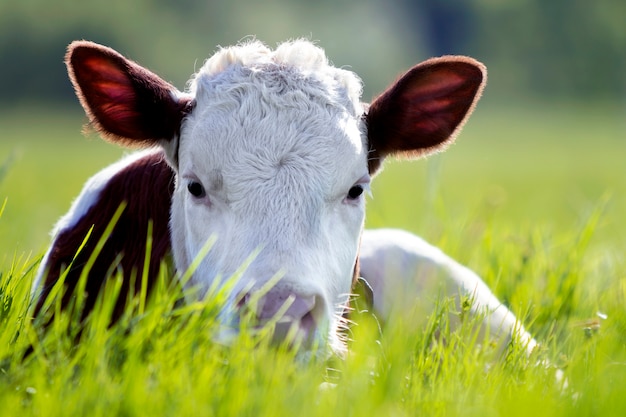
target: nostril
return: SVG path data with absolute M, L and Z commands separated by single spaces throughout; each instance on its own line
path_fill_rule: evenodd
M 272 339 L 276 344 L 288 340 L 290 344 L 296 341 L 302 342 L 306 345 L 312 343 L 319 325 L 324 320 L 325 308 L 323 297 L 319 295 L 311 295 L 305 296 L 296 294 L 288 290 L 278 289 L 258 297 L 253 293 L 247 293 L 238 297 L 236 304 L 240 314 L 251 314 L 261 327 L 271 323 L 274 329 Z
M 305 314 L 300 320 L 299 324 L 301 329 L 308 335 L 312 334 L 316 329 L 318 320 L 315 316 L 313 310 Z
M 291 303 L 285 312 L 284 316 L 290 319 L 295 320 L 302 320 L 306 316 L 311 314 L 315 308 L 316 304 L 316 296 L 304 297 L 300 297 L 295 295 L 291 295 L 286 301 L 288 304 L 291 300 Z
M 250 293 L 241 293 L 236 297 L 235 302 L 236 308 L 240 310 L 245 307 L 249 305 L 250 299 Z
M 309 346 L 314 342 L 317 331 L 324 317 L 324 303 L 322 298 L 318 296 L 312 296 L 308 297 L 296 297 L 291 307 L 285 314 L 282 321 L 278 322 L 275 329 L 274 342 L 281 342 L 286 340 L 290 343 L 300 344 L 301 342 L 305 346 Z

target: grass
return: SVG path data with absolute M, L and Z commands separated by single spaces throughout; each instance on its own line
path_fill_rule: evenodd
M 579 108 L 573 105 L 556 107 L 481 108 L 451 151 L 425 163 L 391 163 L 375 182 L 368 212 L 368 227 L 398 226 L 422 234 L 477 271 L 543 345 L 540 352 L 530 359 L 515 345 L 503 352 L 476 332 L 478 318 L 467 317 L 444 298 L 429 316 L 387 323 L 381 336 L 366 314 L 352 330 L 350 355 L 344 360 L 302 362 L 290 350 L 268 347 L 267 338 L 246 331 L 229 347 L 212 342 L 221 298 L 183 306 L 175 304 L 181 293 L 164 282 L 150 299 L 130 301 L 125 317 L 114 327 L 106 327 L 112 296 L 101 298 L 97 311 L 77 337 L 70 312 L 59 315 L 52 330 L 45 335 L 28 317 L 29 286 L 38 257 L 43 253 L 51 223 L 63 212 L 89 175 L 117 158 L 120 151 L 95 139 L 83 140 L 78 133 L 80 119 L 62 111 L 26 124 L 23 111 L 12 111 L 1 114 L 0 168 L 0 206 L 7 199 L 0 221 L 0 415 L 16 415 L 147 415 L 354 416 L 375 415 L 518 416 L 626 415 L 626 353 L 626 284 L 623 225 L 626 192 L 624 128 L 612 107 Z M 449 314 L 465 317 L 459 329 L 449 328 Z M 555 376 L 555 366 L 565 371 L 568 386 L 564 388 Z M 106 291 L 115 295 L 117 281 L 112 281 Z M 23 360 L 24 353 L 32 343 L 35 352 Z

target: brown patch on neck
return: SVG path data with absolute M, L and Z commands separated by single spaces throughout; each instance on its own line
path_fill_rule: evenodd
M 75 290 L 86 263 L 96 247 L 113 215 L 123 201 L 126 207 L 105 243 L 92 268 L 87 272 L 84 307 L 81 315 L 83 320 L 94 307 L 99 292 L 110 275 L 120 271 L 123 277 L 123 283 L 111 320 L 116 321 L 122 314 L 128 297 L 140 292 L 146 254 L 149 225 L 152 221 L 152 249 L 149 259 L 147 275 L 148 292 L 154 286 L 163 260 L 172 249 L 169 231 L 169 221 L 175 174 L 165 161 L 163 152 L 158 152 L 141 158 L 116 173 L 102 189 L 95 203 L 73 227 L 59 232 L 49 252 L 42 290 L 34 311 L 35 316 L 40 313 L 45 300 L 65 269 L 71 264 L 65 280 L 65 290 L 61 302 L 62 308 L 66 308 L 75 295 Z M 88 232 L 93 226 L 93 231 L 81 251 L 77 253 Z
M 351 289 L 352 288 L 353 290 L 360 276 L 360 257 L 357 255 L 356 261 L 354 266 Z
M 362 234 L 363 230 L 361 230 L 361 233 L 359 237 L 359 241 L 357 250 L 357 254 L 353 271 L 353 273 L 351 289 L 354 290 L 355 287 L 360 276 L 360 249 L 362 237 Z

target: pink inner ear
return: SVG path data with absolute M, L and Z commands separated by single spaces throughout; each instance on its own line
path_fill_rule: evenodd
M 467 78 L 456 72 L 443 68 L 436 71 L 424 71 L 420 78 L 414 80 L 414 84 L 411 86 L 409 91 L 414 95 L 422 95 L 426 98 L 433 95 L 438 96 L 449 94 L 458 89 L 467 82 Z
M 130 85 L 126 76 L 120 70 L 118 66 L 113 64 L 110 60 L 100 56 L 93 56 L 95 57 L 88 58 L 82 61 L 82 67 L 86 70 L 88 69 L 94 77 L 100 78 L 104 80 L 108 80 L 111 84 L 123 84 Z
M 107 57 L 95 56 L 82 61 L 81 74 L 81 78 L 85 81 L 89 80 L 89 86 L 84 90 L 89 90 L 89 97 L 86 98 L 94 115 L 106 130 L 115 132 L 121 136 L 132 136 L 134 131 L 124 128 L 139 116 L 136 110 L 136 94 L 127 73 Z
M 399 99 L 400 103 L 404 101 L 407 111 L 404 122 L 406 123 L 407 135 L 419 135 L 424 138 L 429 138 L 430 142 L 420 143 L 420 148 L 437 145 L 448 138 L 453 133 L 464 117 L 474 98 L 473 93 L 464 91 L 467 87 L 467 80 L 452 71 L 441 71 L 437 73 L 427 74 L 418 80 L 418 82 L 408 87 Z M 405 144 L 408 148 L 398 150 L 412 150 L 416 143 L 409 142 Z
M 93 125 L 107 139 L 127 146 L 152 145 L 161 140 L 169 140 L 176 136 L 183 117 L 189 109 L 190 98 L 176 99 L 175 88 L 148 70 L 129 60 L 110 48 L 84 41 L 77 41 L 70 45 L 66 59 L 69 74 L 81 102 Z
M 468 57 L 444 57 L 429 60 L 413 68 L 372 103 L 367 117 L 368 127 L 368 137 L 372 154 L 370 165 L 370 172 L 375 171 L 380 164 L 380 159 L 387 155 L 403 153 L 412 156 L 420 156 L 440 149 L 452 141 L 470 113 L 484 86 L 484 66 Z

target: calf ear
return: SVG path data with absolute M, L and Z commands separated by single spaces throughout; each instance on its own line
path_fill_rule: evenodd
M 373 101 L 366 116 L 369 147 L 369 170 L 371 175 L 378 170 L 383 158 L 389 155 L 403 155 L 409 157 L 419 157 L 442 150 L 453 141 L 472 111 L 481 94 L 486 82 L 486 68 L 480 63 L 470 58 L 457 56 L 447 56 L 430 59 L 413 67 L 382 94 Z
M 69 76 L 74 86 L 78 97 L 93 126 L 108 140 L 126 146 L 145 146 L 170 142 L 177 137 L 182 119 L 191 107 L 191 99 L 180 94 L 174 87 L 143 67 L 127 59 L 111 48 L 85 41 L 75 41 L 69 45 L 66 60 Z

